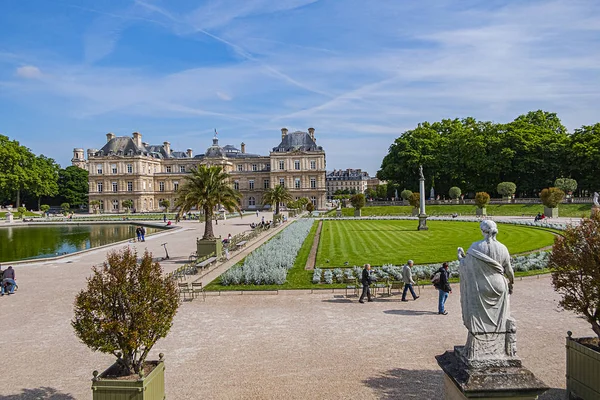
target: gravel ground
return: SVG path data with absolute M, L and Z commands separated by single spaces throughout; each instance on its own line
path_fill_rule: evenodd
M 429 288 L 422 289 L 418 301 L 400 302 L 400 295 L 378 298 L 373 303 L 358 304 L 356 297 L 345 298 L 342 293 L 281 292 L 277 295 L 238 295 L 207 296 L 206 302 L 196 301 L 182 304 L 168 337 L 158 342 L 151 354 L 152 358 L 164 351 L 166 360 L 167 399 L 392 399 L 399 398 L 432 399 L 441 398 L 442 374 L 433 356 L 464 343 L 467 333 L 461 322 L 458 288 L 456 284 L 447 304 L 448 316 L 437 315 L 437 292 Z M 102 370 L 112 364 L 112 357 L 92 352 L 76 338 L 70 325 L 74 295 L 84 287 L 91 265 L 103 261 L 106 249 L 50 263 L 40 263 L 16 267 L 18 282 L 21 286 L 17 294 L 0 298 L 0 314 L 5 322 L 1 331 L 5 363 L 0 363 L 0 400 L 48 399 L 59 400 L 91 398 L 90 381 L 94 369 Z M 518 323 L 518 351 L 523 363 L 552 388 L 542 399 L 560 399 L 564 397 L 565 373 L 564 338 L 568 329 L 577 336 L 591 336 L 592 332 L 587 323 L 570 312 L 558 310 L 559 296 L 553 291 L 549 276 L 517 280 L 512 300 L 512 312 Z M 168 236 L 175 258 L 189 256 L 189 245 L 201 232 L 202 224 L 191 225 L 197 232 L 183 230 Z M 149 241 L 143 245 L 158 253 L 165 236 Z M 218 231 L 236 233 L 234 227 L 220 224 Z M 244 225 L 254 220 L 244 217 Z M 238 218 L 228 223 L 241 224 Z

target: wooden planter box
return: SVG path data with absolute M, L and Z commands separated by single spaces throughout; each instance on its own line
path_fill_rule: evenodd
M 137 380 L 121 380 L 105 378 L 101 377 L 106 373 L 106 371 L 98 377 L 97 371 L 94 371 L 94 378 L 92 384 L 93 400 L 165 400 L 164 369 L 165 371 L 164 363 L 161 356 L 161 361 L 156 361 L 156 367 L 146 376 Z
M 566 359 L 567 399 L 581 399 L 585 400 L 600 399 L 600 352 L 594 350 L 586 346 L 581 344 L 575 339 L 571 337 L 572 333 L 569 330 L 566 342 Z

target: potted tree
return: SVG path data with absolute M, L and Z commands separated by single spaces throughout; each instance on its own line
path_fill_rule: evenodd
M 540 195 L 541 200 L 544 206 L 544 212 L 545 216 L 552 218 L 557 218 L 559 215 L 558 210 L 558 206 L 564 198 L 565 194 L 562 190 L 556 187 L 552 187 L 543 189 Z
M 92 210 L 94 214 L 97 214 L 99 210 L 101 204 L 99 200 L 93 200 L 89 202 L 90 210 Z
M 50 206 L 46 204 L 44 204 L 40 206 L 40 211 L 44 214 L 42 215 L 48 217 L 48 211 L 50 210 Z
M 507 200 L 509 203 L 516 191 L 516 184 L 512 182 L 502 182 L 497 185 L 497 192 L 502 196 L 503 200 Z
M 122 205 L 126 210 L 126 211 L 129 215 L 129 213 L 132 207 L 133 209 L 133 201 L 129 199 L 130 200 L 126 200 L 122 201 Z
M 486 192 L 477 192 L 475 198 L 475 202 L 477 206 L 476 211 L 476 215 L 479 216 L 483 216 L 487 215 L 486 211 L 486 207 L 490 200 L 490 195 Z
M 575 179 L 567 178 L 557 178 L 554 183 L 554 186 L 560 189 L 567 194 L 567 198 L 568 202 L 572 203 L 572 196 L 573 192 L 577 189 L 577 182 Z
M 454 186 L 449 189 L 449 196 L 453 201 L 453 202 L 458 204 L 459 199 L 462 193 L 461 189 L 458 187 Z
M 404 189 L 400 194 L 401 197 L 403 201 L 403 205 L 405 205 L 408 201 L 413 192 L 407 189 Z
M 167 212 L 171 204 L 169 200 L 168 199 L 164 199 L 160 201 L 159 204 L 160 207 L 163 207 L 165 213 Z
M 313 210 L 314 212 L 315 207 L 313 203 L 311 202 L 310 202 L 306 204 L 306 209 L 308 212 L 311 217 L 312 215 Z
M 152 260 L 152 255 L 146 251 L 138 263 L 137 253 L 128 247 L 120 251 L 113 251 L 108 254 L 107 259 L 101 267 L 93 267 L 93 272 L 87 283 L 87 287 L 75 297 L 75 314 L 72 324 L 76 334 L 81 341 L 93 350 L 114 355 L 117 361 L 102 373 L 94 371 L 92 383 L 93 399 L 98 400 L 164 400 L 164 365 L 161 354 L 158 361 L 146 361 L 147 356 L 156 342 L 167 335 L 170 329 L 179 304 L 179 297 L 175 282 L 162 274 L 162 266 Z
M 350 201 L 355 210 L 354 212 L 354 216 L 356 217 L 360 217 L 361 215 L 361 210 L 365 205 L 365 198 L 364 194 L 361 193 L 353 195 L 350 199 Z
M 189 175 L 186 175 L 184 184 L 177 190 L 178 197 L 175 206 L 177 210 L 177 218 L 181 218 L 182 214 L 194 209 L 203 210 L 205 226 L 203 238 L 197 240 L 197 257 L 213 254 L 217 257 L 221 257 L 222 249 L 222 241 L 214 236 L 212 221 L 215 208 L 219 205 L 228 212 L 236 211 L 242 215 L 240 206 L 241 194 L 230 185 L 230 175 L 224 172 L 221 166 L 213 166 L 201 165 L 196 168 L 192 168 Z
M 549 259 L 549 266 L 552 270 L 552 282 L 555 290 L 563 296 L 559 304 L 565 309 L 572 310 L 587 320 L 596 336 L 583 338 L 572 338 L 572 332 L 568 332 L 566 347 L 567 357 L 566 371 L 567 383 L 567 391 L 569 398 L 600 399 L 600 380 L 597 375 L 600 370 L 600 260 L 598 256 L 600 247 L 600 214 L 595 213 L 590 219 L 583 219 L 579 226 L 570 226 L 564 231 L 562 236 L 556 236 L 552 252 Z
M 412 216 L 416 216 L 419 215 L 420 198 L 420 194 L 416 192 L 414 192 L 408 197 L 409 204 L 413 207 L 412 212 Z

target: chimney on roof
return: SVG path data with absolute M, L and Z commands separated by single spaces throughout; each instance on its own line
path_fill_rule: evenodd
M 308 131 L 310 136 L 313 141 L 315 141 L 315 137 L 314 135 L 315 129 L 311 127 L 307 129 L 309 130 Z
M 142 142 L 142 144 L 144 147 L 148 147 L 149 145 L 150 144 L 146 142 Z
M 282 141 L 285 138 L 288 132 L 288 129 L 287 128 L 283 128 L 281 129 L 282 137 Z
M 246 153 L 246 144 L 242 142 L 241 145 L 241 153 L 244 154 Z
M 193 156 L 193 152 L 191 148 L 188 148 L 186 152 L 187 156 L 190 158 L 194 157 Z
M 116 137 L 115 136 L 113 133 L 108 133 L 106 134 L 107 142 L 109 142 Z
M 167 141 L 165 141 L 164 143 L 163 141 L 163 146 L 166 153 L 167 157 L 169 157 L 171 152 L 170 145 L 171 144 Z
M 134 132 L 133 135 L 133 140 L 135 144 L 139 147 L 143 146 L 142 145 L 142 135 L 138 132 Z

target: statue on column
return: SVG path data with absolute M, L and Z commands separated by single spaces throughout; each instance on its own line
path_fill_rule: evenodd
M 516 357 L 516 323 L 510 316 L 510 304 L 509 297 L 512 292 L 514 280 L 514 274 L 510 261 L 510 255 L 505 245 L 497 241 L 496 237 L 498 230 L 496 223 L 490 220 L 484 220 L 479 224 L 485 239 L 473 243 L 466 253 L 459 246 L 458 250 L 462 315 L 464 325 L 469 330 L 467 342 L 461 352 L 461 357 L 467 365 L 476 366 L 520 366 L 520 362 Z

